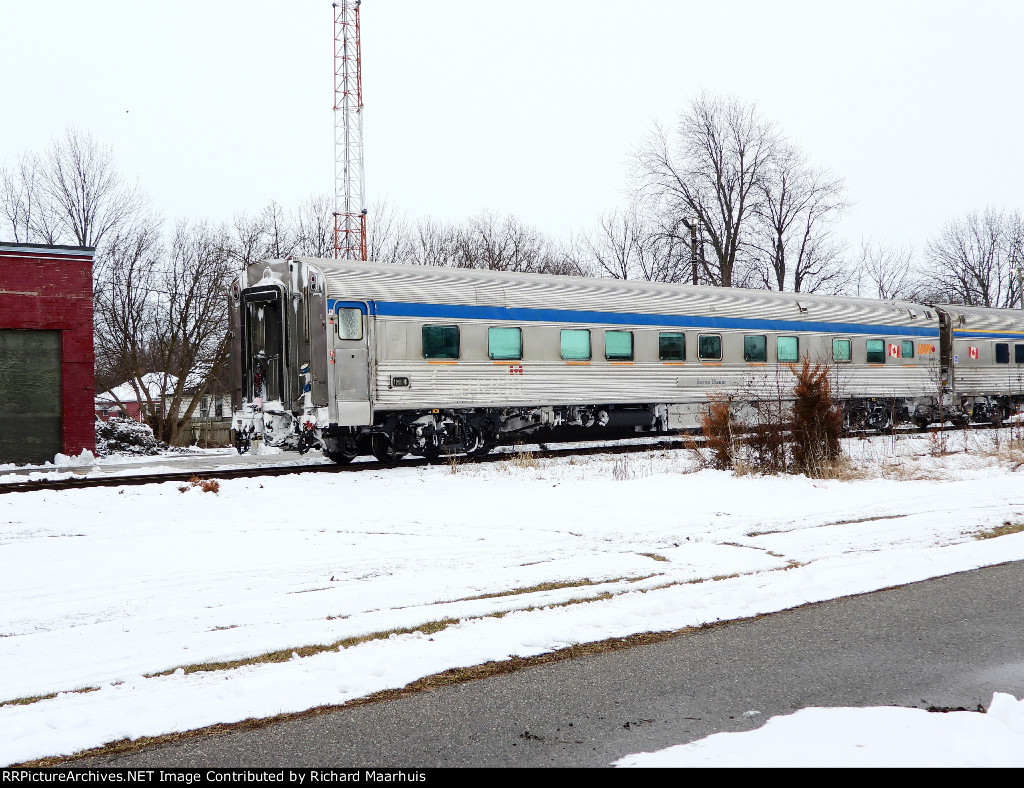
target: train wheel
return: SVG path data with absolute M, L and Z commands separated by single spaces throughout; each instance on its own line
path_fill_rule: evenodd
M 379 433 L 372 435 L 371 441 L 371 449 L 374 456 L 378 461 L 387 464 L 394 464 L 401 460 L 405 455 L 395 449 L 389 436 Z
M 350 437 L 333 440 L 323 446 L 323 453 L 330 459 L 337 464 L 346 465 L 352 462 L 359 454 L 359 450 L 356 441 Z M 327 448 L 327 444 L 333 446 L 333 448 Z
M 472 436 L 475 447 L 467 451 L 467 456 L 472 459 L 480 458 L 486 455 L 497 445 L 499 433 L 496 423 L 490 419 L 480 419 L 467 424 L 467 433 Z M 472 441 L 467 440 L 467 445 Z
M 350 464 L 354 460 L 356 455 L 351 455 L 341 452 L 337 452 L 325 450 L 324 453 L 330 459 L 337 464 L 342 465 Z

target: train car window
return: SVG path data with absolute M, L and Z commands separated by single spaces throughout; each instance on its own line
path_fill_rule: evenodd
M 1024 364 L 1024 344 L 1015 344 L 1014 349 L 1014 362 L 1018 364 Z
M 460 339 L 458 326 L 445 325 L 435 326 L 423 325 L 422 330 L 422 337 L 423 357 L 427 359 L 458 359 L 460 350 Z
M 777 359 L 779 363 L 797 363 L 799 358 L 799 343 L 797 337 L 781 336 L 777 338 Z
M 488 332 L 488 350 L 489 358 L 493 360 L 522 360 L 522 329 L 517 327 L 489 327 Z
M 1009 347 L 1008 343 L 995 343 L 995 359 L 996 363 L 1007 364 L 1009 363 Z
M 605 358 L 609 360 L 633 360 L 634 355 L 633 346 L 633 332 L 627 331 L 610 330 L 605 332 Z
M 906 359 L 913 359 L 915 350 L 914 344 L 914 340 L 903 340 L 901 343 L 901 356 Z
M 866 342 L 866 362 L 870 364 L 884 364 L 886 360 L 885 343 L 885 339 L 868 339 Z
M 698 334 L 698 358 L 702 360 L 721 360 L 722 356 L 722 339 L 720 334 Z
M 843 363 L 852 361 L 852 341 L 848 339 L 833 338 L 832 345 L 832 349 L 833 361 Z
M 590 330 L 586 329 L 561 329 L 561 359 L 566 360 L 591 360 Z
M 337 313 L 337 329 L 339 339 L 346 340 L 362 340 L 363 334 L 362 311 L 357 308 L 338 308 Z
M 659 359 L 662 361 L 685 361 L 685 334 L 672 332 L 659 333 Z
M 744 360 L 747 362 L 767 362 L 767 340 L 766 336 L 756 335 L 746 335 L 744 338 Z

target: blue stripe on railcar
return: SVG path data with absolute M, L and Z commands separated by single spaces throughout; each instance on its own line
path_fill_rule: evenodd
M 804 321 L 774 320 L 678 315 L 656 315 L 652 314 L 499 307 L 375 301 L 372 312 L 380 316 L 421 318 L 435 320 L 458 320 L 462 319 L 527 322 L 608 324 L 617 325 L 643 325 L 667 327 L 756 330 L 774 332 L 814 332 L 836 334 L 871 334 L 938 337 L 938 328 Z M 328 309 L 333 311 L 336 305 L 347 305 L 355 303 L 331 299 L 328 303 Z
M 1001 332 L 995 331 L 982 331 L 978 330 L 972 331 L 968 330 L 954 329 L 954 338 L 963 340 L 972 339 L 1015 339 L 1019 340 L 1024 339 L 1024 331 L 1016 331 L 1018 332 L 1006 331 Z

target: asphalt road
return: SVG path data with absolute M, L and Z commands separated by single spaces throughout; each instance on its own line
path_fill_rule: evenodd
M 208 736 L 75 765 L 198 767 L 202 766 L 411 767 L 582 767 L 605 766 L 626 754 L 659 749 L 719 732 L 752 729 L 771 717 L 809 706 L 856 706 L 975 707 L 988 704 L 995 690 L 1024 697 L 1024 562 L 970 572 L 689 633 L 658 644 L 557 663 L 423 693 L 410 697 L 286 722 L 259 730 Z

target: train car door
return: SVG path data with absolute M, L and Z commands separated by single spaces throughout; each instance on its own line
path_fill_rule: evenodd
M 942 309 L 936 309 L 939 319 L 939 356 L 941 388 L 943 394 L 952 393 L 955 379 L 953 368 L 955 361 L 953 350 L 953 338 L 952 317 L 950 313 Z
M 335 332 L 332 359 L 335 371 L 338 426 L 358 426 L 370 424 L 371 418 L 369 376 L 369 339 L 370 327 L 368 319 L 370 312 L 367 302 L 338 301 L 335 305 L 333 319 Z
M 284 373 L 286 355 L 286 312 L 283 308 L 283 288 L 275 284 L 250 288 L 242 292 L 243 309 L 242 320 L 245 353 L 242 362 L 246 397 L 257 404 L 284 401 L 288 395 Z

